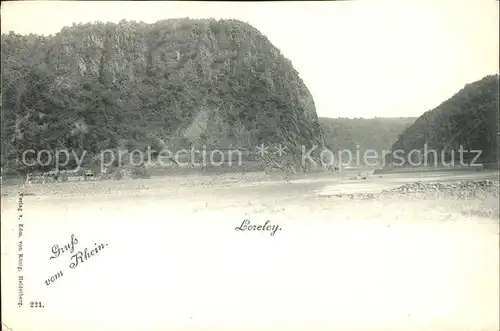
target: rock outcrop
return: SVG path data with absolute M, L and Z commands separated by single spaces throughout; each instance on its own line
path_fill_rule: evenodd
M 2 35 L 2 165 L 12 166 L 23 150 L 60 149 L 85 150 L 91 155 L 105 149 L 142 149 L 151 144 L 173 148 L 205 145 L 209 148 L 224 148 L 262 144 L 284 144 L 291 150 L 323 144 L 314 102 L 311 94 L 289 60 L 263 35 L 249 24 L 234 20 L 212 20 L 172 19 L 151 24 L 123 21 L 118 24 L 98 23 L 66 27 L 54 36 L 22 36 L 14 34 Z
M 477 164 L 498 163 L 498 139 L 499 135 L 498 90 L 499 86 L 498 75 L 492 75 L 467 85 L 453 96 L 434 109 L 425 113 L 401 134 L 392 147 L 393 153 L 388 155 L 386 166 L 397 165 L 426 165 L 443 164 L 460 165 L 460 147 L 467 152 L 462 152 L 463 164 L 471 164 L 473 161 Z M 399 156 L 395 159 L 397 149 L 404 152 L 399 154 L 405 158 L 401 162 Z M 428 152 L 427 162 L 423 159 L 426 148 Z M 471 150 L 481 151 L 479 158 L 474 161 L 478 153 Z M 410 151 L 416 151 L 411 157 Z M 420 160 L 417 151 L 421 151 Z M 435 150 L 436 154 L 428 151 Z

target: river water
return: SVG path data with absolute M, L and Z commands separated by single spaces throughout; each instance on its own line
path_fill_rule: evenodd
M 29 188 L 35 196 L 25 196 L 23 204 L 25 299 L 44 301 L 44 314 L 19 312 L 14 305 L 4 305 L 4 315 L 10 318 L 12 330 L 25 330 L 30 325 L 46 325 L 48 330 L 133 330 L 197 328 L 225 328 L 272 330 L 494 330 L 498 330 L 499 288 L 498 221 L 466 215 L 461 211 L 482 207 L 483 201 L 349 201 L 330 199 L 324 196 L 338 191 L 381 190 L 407 181 L 424 180 L 456 181 L 466 179 L 493 178 L 499 174 L 478 174 L 432 175 L 426 173 L 425 177 L 414 174 L 373 176 L 363 180 L 351 180 L 349 176 L 305 178 L 289 182 L 264 180 L 258 185 L 252 184 L 255 180 L 220 178 L 212 181 L 199 177 L 173 179 L 157 178 L 130 182 L 82 183 L 77 186 L 58 184 L 51 186 Z M 16 291 L 17 205 L 16 189 L 8 187 L 10 196 L 2 198 L 2 240 L 3 302 L 15 302 Z M 52 245 L 68 243 L 72 233 L 79 239 L 76 250 L 107 244 L 106 248 L 73 270 L 69 268 L 70 254 L 50 261 Z M 272 237 L 269 231 L 235 231 L 245 219 L 256 225 L 268 222 L 281 228 Z M 48 287 L 43 281 L 61 269 L 65 275 Z

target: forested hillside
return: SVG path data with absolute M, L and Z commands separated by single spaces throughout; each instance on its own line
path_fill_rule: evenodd
M 33 35 L 25 36 L 13 34 L 2 35 L 2 144 L 1 149 L 2 167 L 15 168 L 20 166 L 18 160 L 23 150 L 59 149 L 84 150 L 92 156 L 104 149 L 142 149 L 147 146 L 176 148 L 206 145 L 208 149 L 265 143 L 285 144 L 290 147 L 319 145 L 323 143 L 312 96 L 292 65 L 268 39 L 252 26 L 236 20 L 208 20 L 170 19 L 151 24 L 123 21 L 118 24 L 98 23 L 65 27 L 56 35 L 45 37 Z
M 384 150 L 388 150 L 397 139 L 400 134 L 415 121 L 416 118 L 400 117 L 402 118 L 372 118 L 368 119 L 362 118 L 353 119 L 345 118 L 319 118 L 320 125 L 326 146 L 332 151 L 347 150 L 354 152 L 358 145 L 361 152 L 371 149 L 380 153 Z
M 498 162 L 498 87 L 498 75 L 492 75 L 467 85 L 453 96 L 434 109 L 427 112 L 417 119 L 414 124 L 407 128 L 393 145 L 392 150 L 404 150 L 406 156 L 412 150 L 423 150 L 426 143 L 428 150 L 433 149 L 437 151 L 439 158 L 442 150 L 447 163 L 451 159 L 452 155 L 451 151 L 454 151 L 454 159 L 458 159 L 460 146 L 465 150 L 482 150 L 481 162 Z M 464 160 L 474 158 L 476 154 L 464 154 Z

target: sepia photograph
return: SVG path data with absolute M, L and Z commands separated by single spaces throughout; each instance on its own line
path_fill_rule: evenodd
M 1 270 L 2 331 L 274 330 L 293 331 L 496 331 L 500 330 L 499 191 L 499 1 L 491 0 L 356 0 L 346 1 L 2 1 L 1 5 Z

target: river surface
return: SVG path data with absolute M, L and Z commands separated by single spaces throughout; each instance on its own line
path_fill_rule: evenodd
M 498 330 L 499 292 L 498 220 L 476 216 L 464 212 L 496 205 L 491 201 L 414 201 L 399 199 L 392 201 L 354 201 L 329 199 L 327 195 L 337 192 L 343 193 L 385 189 L 412 181 L 458 181 L 466 179 L 496 179 L 499 173 L 461 173 L 440 174 L 401 174 L 370 176 L 365 180 L 353 180 L 351 176 L 311 176 L 287 182 L 251 176 L 155 178 L 145 180 L 51 184 L 27 187 L 4 187 L 2 203 L 2 301 L 10 304 L 3 309 L 4 321 L 12 330 L 28 330 L 34 325 L 46 326 L 47 330 L 139 330 L 220 329 L 225 328 L 256 330 Z M 42 314 L 34 310 L 19 311 L 12 303 L 16 302 L 18 197 L 20 189 L 35 195 L 23 197 L 24 300 L 40 300 L 46 305 Z M 49 259 L 53 245 L 69 243 L 71 233 L 78 238 L 77 251 L 107 243 L 102 251 L 75 269 L 69 268 L 70 252 L 54 260 Z M 267 222 L 280 228 L 273 235 L 268 231 L 236 231 L 245 219 L 256 225 Z M 65 275 L 49 286 L 43 282 L 61 269 Z

